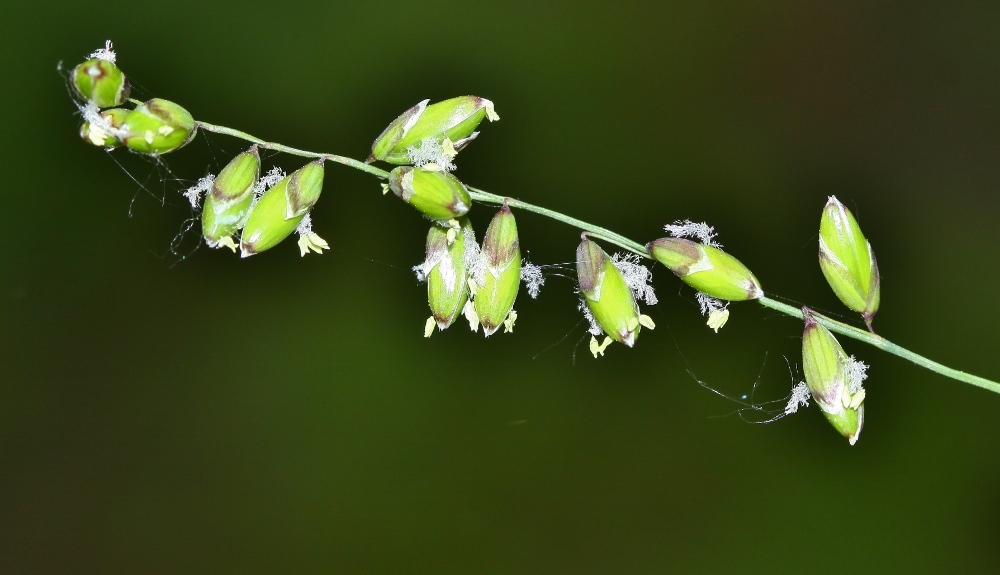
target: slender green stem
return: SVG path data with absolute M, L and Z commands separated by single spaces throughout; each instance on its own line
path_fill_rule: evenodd
M 270 142 L 235 129 L 199 121 L 197 123 L 199 128 L 215 133 L 227 135 L 255 143 L 262 148 L 286 153 L 292 155 L 303 157 L 321 159 L 336 162 L 368 173 L 383 179 L 388 178 L 388 172 L 360 161 L 350 158 L 333 154 L 316 153 L 286 146 L 278 143 Z
M 910 351 L 868 331 L 816 314 L 817 321 L 834 332 L 861 341 L 947 377 L 1000 394 L 1000 383 L 950 368 Z M 486 204 L 501 205 L 505 202 L 511 207 L 535 213 L 561 222 L 586 232 L 593 237 L 601 239 L 646 258 L 652 258 L 647 249 L 641 244 L 609 230 L 549 209 L 515 199 L 497 195 L 476 188 L 468 187 L 472 199 Z M 306 151 L 267 141 L 238 130 L 199 121 L 198 125 L 201 129 L 242 139 L 256 144 L 262 148 L 304 157 L 339 163 L 385 179 L 389 176 L 388 172 L 363 162 L 339 155 Z M 803 317 L 801 309 L 763 296 L 756 300 L 765 307 L 799 319 Z
M 548 217 L 585 231 L 594 236 L 644 257 L 650 258 L 650 254 L 644 246 L 623 236 L 606 229 L 549 209 L 511 198 L 502 197 L 476 188 L 468 187 L 471 197 L 475 200 L 491 204 L 502 205 L 506 199 L 509 207 L 517 208 Z

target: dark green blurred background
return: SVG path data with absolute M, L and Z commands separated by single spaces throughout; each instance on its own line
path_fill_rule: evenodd
M 112 154 L 154 193 L 144 193 L 108 155 L 82 143 L 57 62 L 72 66 L 111 37 L 139 98 L 164 97 L 186 105 L 198 119 L 229 125 L 297 147 L 364 157 L 371 140 L 400 112 L 417 101 L 473 93 L 493 99 L 501 116 L 461 157 L 458 176 L 475 186 L 550 206 L 647 242 L 675 218 L 709 220 L 728 249 L 754 270 L 768 292 L 840 314 L 815 262 L 818 213 L 831 193 L 854 210 L 876 250 L 883 277 L 883 304 L 875 325 L 889 338 L 955 367 L 998 378 L 1000 121 L 1000 3 L 942 3 L 555 3 L 527 2 L 208 3 L 36 3 L 4 15 L 2 83 L 3 247 L 0 258 L 0 573 L 705 573 L 998 572 L 1000 568 L 1000 396 L 943 378 L 849 340 L 846 349 L 871 364 L 865 431 L 852 449 L 813 408 L 771 425 L 754 426 L 728 414 L 737 406 L 698 386 L 686 370 L 729 395 L 749 394 L 760 374 L 757 399 L 781 398 L 794 382 L 783 357 L 797 366 L 801 324 L 750 304 L 733 305 L 730 323 L 717 336 L 704 326 L 691 293 L 662 268 L 655 270 L 661 304 L 648 311 L 660 325 L 630 350 L 616 345 L 598 362 L 587 355 L 571 281 L 555 268 L 538 300 L 520 299 L 517 331 L 485 340 L 460 327 L 424 340 L 425 292 L 408 269 L 422 259 L 426 223 L 363 174 L 331 165 L 313 222 L 334 250 L 302 259 L 293 241 L 247 261 L 202 248 L 182 262 L 167 250 L 190 210 L 176 192 L 246 147 L 242 142 L 214 135 L 165 158 L 177 181 L 135 155 Z M 568 262 L 579 239 L 573 229 L 529 214 L 520 214 L 521 245 L 539 265 Z M 481 231 L 493 211 L 483 205 L 472 214 Z M 280 155 L 267 160 L 292 170 L 303 162 Z

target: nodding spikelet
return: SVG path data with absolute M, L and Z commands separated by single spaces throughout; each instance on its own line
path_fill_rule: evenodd
M 715 298 L 732 301 L 742 301 L 756 299 L 764 295 L 760 284 L 751 271 L 734 257 L 712 245 L 673 237 L 654 240 L 645 246 L 653 257 L 689 285 L 699 291 Z
M 640 314 L 634 291 L 651 296 L 651 288 L 646 284 L 649 272 L 627 257 L 610 258 L 598 244 L 583 234 L 576 252 L 576 260 L 579 290 L 589 312 L 585 316 L 591 323 L 592 334 L 595 325 L 608 336 L 603 343 L 598 343 L 595 336 L 591 342 L 591 351 L 595 357 L 602 355 L 612 340 L 633 347 L 642 325 L 651 329 L 655 326 L 649 317 Z M 619 266 L 624 267 L 631 280 L 631 286 Z
M 483 261 L 475 267 L 471 274 L 476 284 L 470 287 L 475 314 L 483 328 L 485 335 L 490 336 L 505 322 L 513 311 L 513 307 L 520 285 L 522 264 L 518 231 L 514 215 L 505 203 L 492 220 L 484 236 L 479 259 Z
M 465 308 L 469 295 L 468 253 L 475 244 L 475 236 L 471 224 L 466 217 L 454 222 L 454 227 L 433 225 L 427 235 L 425 261 L 414 269 L 419 277 L 427 282 L 428 294 L 428 302 L 432 315 L 425 325 L 425 337 L 429 337 L 433 332 L 433 324 L 441 331 L 451 326 Z
M 259 182 L 260 160 L 257 147 L 253 146 L 248 150 L 239 154 L 225 166 L 213 180 L 205 197 L 202 212 L 202 234 L 208 247 L 227 247 L 235 251 L 236 245 L 233 236 L 245 223 L 256 198 L 254 191 Z M 194 190 L 189 190 L 192 194 L 189 198 L 193 203 L 195 199 Z
M 241 257 L 248 257 L 266 250 L 276 245 L 290 235 L 298 228 L 305 216 L 318 200 L 322 190 L 324 178 L 323 160 L 317 160 L 306 165 L 281 180 L 264 192 L 252 206 L 241 236 L 240 245 Z M 305 246 L 300 242 L 300 251 L 304 254 L 311 250 L 318 252 L 325 248 L 317 244 L 318 250 Z M 302 236 L 305 240 L 311 236 Z
M 865 391 L 862 384 L 866 376 L 867 366 L 852 357 L 848 357 L 844 350 L 831 332 L 821 324 L 817 316 L 808 308 L 802 308 L 804 323 L 802 346 L 803 352 L 803 370 L 807 384 L 814 400 L 832 426 L 853 444 L 857 441 L 864 422 L 864 407 Z
M 125 135 L 123 140 L 126 146 L 137 152 L 156 156 L 174 151 L 183 147 L 195 137 L 198 126 L 190 112 L 176 103 L 162 99 L 155 98 L 140 104 L 126 116 L 125 121 L 121 129 Z
M 872 247 L 862 232 L 853 214 L 834 196 L 830 196 L 821 216 L 819 240 L 819 261 L 821 269 L 831 288 L 846 307 L 861 314 L 869 329 L 880 304 L 880 276 Z
M 108 108 L 123 105 L 128 99 L 130 88 L 130 84 L 127 77 L 116 65 L 116 55 L 109 39 L 103 48 L 91 53 L 87 61 L 73 68 L 70 74 L 70 84 L 78 97 L 84 101 L 92 104 L 99 108 Z
M 421 167 L 404 166 L 396 168 L 389 174 L 388 185 L 393 194 L 412 206 L 432 220 L 441 222 L 462 217 L 470 210 L 472 203 L 468 190 L 458 179 L 435 164 L 426 164 Z
M 451 157 L 470 143 L 477 135 L 476 129 L 484 118 L 494 122 L 499 119 L 492 102 L 484 98 L 473 96 L 463 96 L 431 104 L 424 100 L 406 111 L 390 124 L 374 142 L 367 162 L 379 160 L 398 165 L 404 165 L 413 161 L 411 155 L 415 149 L 438 145 Z

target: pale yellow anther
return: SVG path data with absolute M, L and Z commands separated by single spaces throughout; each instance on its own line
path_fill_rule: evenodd
M 100 127 L 94 124 L 89 125 L 88 139 L 96 146 L 104 146 L 105 143 L 108 137 L 107 133 Z
M 503 323 L 504 327 L 504 333 L 512 333 L 517 317 L 517 312 L 512 309 Z
M 469 277 L 468 279 L 469 293 L 473 298 L 478 291 L 480 286 L 477 281 L 473 277 Z
M 655 324 L 650 316 L 646 315 L 640 315 L 638 322 L 643 326 L 650 330 L 655 329 Z
M 850 403 L 848 407 L 855 410 L 859 408 L 862 402 L 864 401 L 866 393 L 863 388 L 856 393 L 852 396 Z
M 436 325 L 436 319 L 432 316 L 427 319 L 425 324 L 424 331 L 424 337 L 429 338 L 432 334 Z
M 152 145 L 153 141 L 155 135 L 153 131 L 149 130 L 147 130 L 144 135 L 144 139 L 147 144 Z
M 165 125 L 160 127 L 159 127 L 157 131 L 160 135 L 166 136 L 173 132 L 174 128 L 170 126 Z
M 727 308 L 714 310 L 708 315 L 707 325 L 717 333 L 719 329 L 723 327 L 727 323 L 729 316 L 729 312 Z
M 485 100 L 485 107 L 488 120 L 492 122 L 494 121 L 498 121 L 499 117 L 495 110 L 492 102 Z
M 450 219 L 445 223 L 448 227 L 448 231 L 446 233 L 446 239 L 449 246 L 453 244 L 461 230 L 461 224 L 458 220 L 454 219 Z
M 613 341 L 611 338 L 606 336 L 602 343 L 598 343 L 596 337 L 592 336 L 590 343 L 590 350 L 594 357 L 603 356 L 606 349 Z
M 329 244 L 322 238 L 314 233 L 300 236 L 298 243 L 302 257 L 304 257 L 310 250 L 318 254 L 322 254 L 322 251 L 330 249 Z
M 455 149 L 453 143 L 450 138 L 446 137 L 441 141 L 442 153 L 449 158 L 454 158 L 458 153 Z
M 639 319 L 635 317 L 631 317 L 627 322 L 626 326 L 629 332 L 635 331 L 639 327 L 640 323 Z
M 215 247 L 217 248 L 221 248 L 223 247 L 231 249 L 234 253 L 237 251 L 238 247 L 231 236 L 225 236 L 218 241 Z
M 473 332 L 477 332 L 480 322 L 479 317 L 476 311 L 472 300 L 468 300 L 463 310 L 464 315 L 468 321 Z
M 422 168 L 423 170 L 431 172 L 438 172 L 443 170 L 437 163 L 430 162 L 423 165 Z
M 385 195 L 390 191 L 390 187 L 389 184 L 382 183 L 381 185 L 383 192 L 382 190 L 383 195 Z

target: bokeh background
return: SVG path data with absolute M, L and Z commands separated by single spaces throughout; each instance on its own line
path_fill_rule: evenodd
M 846 348 L 870 364 L 865 431 L 852 448 L 812 408 L 770 425 L 752 425 L 731 413 L 740 406 L 698 385 L 698 380 L 734 398 L 781 399 L 798 380 L 800 323 L 750 304 L 733 305 L 731 321 L 717 336 L 705 327 L 690 291 L 660 267 L 655 277 L 661 303 L 648 311 L 659 325 L 630 350 L 617 345 L 598 361 L 588 355 L 569 270 L 578 233 L 532 214 L 518 214 L 523 248 L 533 262 L 553 266 L 539 300 L 519 298 L 517 331 L 485 339 L 461 326 L 424 340 L 425 292 L 408 268 L 421 261 L 427 224 L 365 174 L 330 165 L 314 228 L 334 246 L 326 255 L 300 258 L 293 241 L 246 261 L 196 246 L 197 226 L 169 250 L 191 212 L 178 192 L 246 147 L 232 138 L 202 137 L 158 166 L 123 151 L 107 154 L 83 144 L 58 62 L 70 67 L 111 37 L 138 96 L 174 99 L 202 118 L 298 147 L 359 157 L 388 122 L 420 99 L 472 93 L 494 99 L 501 118 L 461 155 L 457 175 L 474 186 L 550 206 L 647 242 L 675 219 L 708 220 L 772 294 L 841 314 L 814 261 L 820 208 L 832 193 L 854 210 L 876 250 L 883 277 L 883 305 L 875 324 L 884 336 L 955 367 L 998 379 L 1000 115 L 1000 4 L 988 2 L 535 2 L 312 2 L 32 3 L 4 15 L 0 160 L 3 166 L 0 266 L 0 573 L 689 573 L 998 572 L 1000 568 L 1000 398 L 847 340 Z M 478 205 L 472 219 L 483 230 L 494 210 Z M 294 170 L 302 161 L 275 155 L 266 162 Z

